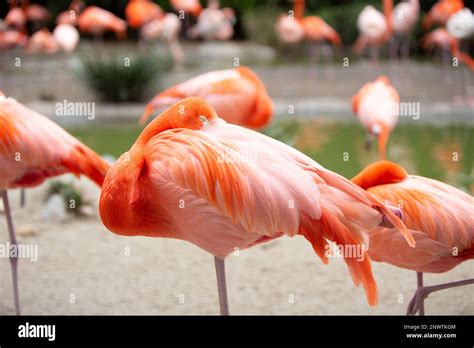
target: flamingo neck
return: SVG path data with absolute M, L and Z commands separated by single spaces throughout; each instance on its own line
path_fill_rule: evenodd
M 393 0 L 383 0 L 383 9 L 385 18 L 387 23 L 388 31 L 390 33 L 392 33 L 393 27 L 392 15 L 393 11 Z
M 298 19 L 298 20 L 303 18 L 305 6 L 305 0 L 295 0 L 293 9 L 295 18 Z

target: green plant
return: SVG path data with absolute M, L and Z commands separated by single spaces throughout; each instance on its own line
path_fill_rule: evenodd
M 63 199 L 65 205 L 66 211 L 70 213 L 79 214 L 81 206 L 85 203 L 81 192 L 76 189 L 72 184 L 66 183 L 59 181 L 53 181 L 50 185 L 47 193 L 47 197 L 55 194 L 59 194 Z
M 81 57 L 81 66 L 78 71 L 79 74 L 87 83 L 103 100 L 111 102 L 135 102 L 142 101 L 147 95 L 147 91 L 158 84 L 162 72 L 169 67 L 169 60 L 157 56 L 153 54 L 145 54 L 145 55 L 122 57 L 114 55 L 103 56 L 105 55 L 85 55 Z
M 280 14 L 284 13 L 284 11 L 273 4 L 267 5 L 267 4 L 255 8 L 251 11 L 244 12 L 243 19 L 247 38 L 252 41 L 262 44 L 277 47 L 279 43 L 275 30 L 275 22 Z

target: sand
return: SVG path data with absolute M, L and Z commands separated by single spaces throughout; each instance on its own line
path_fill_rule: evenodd
M 20 259 L 20 287 L 23 314 L 37 315 L 52 314 L 218 314 L 218 302 L 213 260 L 212 256 L 192 245 L 182 241 L 136 237 L 131 238 L 114 235 L 105 229 L 96 213 L 89 217 L 68 217 L 64 222 L 54 219 L 44 220 L 41 215 L 47 184 L 27 191 L 27 207 L 19 208 L 19 191 L 9 191 L 17 229 L 22 230 L 27 225 L 33 226 L 36 233 L 18 236 L 21 243 L 38 245 L 38 259 L 36 263 L 26 259 Z M 228 257 L 226 263 L 230 310 L 233 314 L 403 314 L 416 287 L 416 276 L 414 272 L 379 263 L 373 263 L 374 272 L 379 288 L 379 304 L 375 307 L 368 307 L 363 289 L 354 287 L 344 262 L 340 259 L 331 259 L 329 265 L 323 265 L 313 252 L 311 247 L 303 237 L 283 238 Z M 430 295 L 426 302 L 426 314 L 474 314 L 474 286 L 466 286 Z M 14 314 L 9 262 L 7 258 L 0 258 L 0 314 Z M 473 262 L 466 262 L 446 274 L 425 274 L 425 284 L 434 284 L 474 277 Z M 91 202 L 98 202 L 99 190 L 84 179 L 78 182 Z M 0 244 L 8 241 L 4 215 L 0 214 Z

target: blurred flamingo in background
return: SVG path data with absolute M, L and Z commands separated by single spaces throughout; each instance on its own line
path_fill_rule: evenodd
M 398 116 L 397 112 L 400 102 L 400 98 L 396 89 L 390 84 L 390 80 L 386 76 L 381 76 L 374 81 L 364 85 L 352 99 L 352 104 L 353 112 L 358 118 L 360 123 L 364 127 L 368 134 L 366 144 L 369 149 L 371 141 L 375 138 L 378 144 L 379 158 L 386 159 L 386 148 L 390 133 L 398 122 Z
M 208 7 L 203 10 L 199 15 L 197 19 L 197 24 L 193 27 L 189 29 L 187 33 L 190 38 L 194 38 L 201 37 L 206 40 L 228 40 L 232 38 L 234 34 L 234 30 L 233 26 L 236 20 L 234 9 L 227 7 L 221 9 L 219 0 L 208 0 Z
M 84 33 L 88 33 L 93 35 L 97 42 L 103 40 L 103 36 L 106 31 L 113 31 L 118 39 L 124 39 L 126 36 L 127 23 L 123 20 L 112 13 L 97 6 L 88 6 L 83 10 L 79 16 L 78 22 L 80 31 Z
M 139 39 L 140 43 L 145 42 L 151 42 L 157 40 L 165 42 L 169 48 L 174 60 L 175 64 L 180 65 L 184 59 L 184 53 L 179 41 L 179 35 L 181 30 L 182 24 L 178 17 L 172 13 L 166 13 L 157 5 L 149 1 L 132 0 L 127 5 L 125 10 L 127 21 L 130 27 L 134 29 L 140 29 Z
M 109 166 L 104 160 L 93 151 L 81 143 L 56 124 L 45 117 L 24 106 L 11 98 L 7 98 L 0 92 L 0 194 L 3 200 L 11 245 L 17 246 L 11 211 L 9 204 L 7 190 L 18 188 L 28 188 L 38 186 L 48 178 L 66 173 L 71 173 L 77 176 L 84 175 L 88 177 L 100 186 L 103 181 Z M 18 283 L 18 258 L 10 256 L 13 282 L 16 314 L 20 315 L 20 305 Z
M 50 14 L 48 10 L 44 7 L 40 5 L 36 4 L 30 4 L 29 0 L 22 0 L 25 11 L 27 18 L 33 25 L 34 29 L 39 29 L 46 25 L 50 18 Z
M 470 9 L 465 8 L 453 14 L 448 20 L 446 27 L 449 33 L 455 38 L 459 40 L 465 40 L 470 38 L 474 33 L 474 16 Z
M 471 38 L 474 34 L 474 16 L 470 9 L 465 8 L 453 14 L 448 20 L 446 27 L 451 36 L 458 40 L 458 44 L 454 47 L 459 47 L 458 51 L 452 54 L 466 64 L 472 70 L 474 70 L 474 60 L 469 55 L 469 43 Z M 471 74 L 465 74 L 465 78 L 462 78 L 463 94 L 469 96 Z M 472 95 L 470 95 L 470 99 L 474 104 L 474 99 Z
M 275 24 L 275 29 L 278 37 L 281 42 L 288 44 L 292 44 L 300 42 L 304 39 L 305 31 L 301 22 L 304 12 L 304 2 L 301 0 L 295 0 L 293 7 L 292 12 L 286 13 L 281 14 L 278 18 Z
M 224 262 L 225 257 L 236 249 L 244 249 L 286 235 L 290 236 L 303 235 L 312 245 L 314 250 L 324 263 L 328 262 L 327 253 L 328 239 L 340 245 L 359 245 L 364 255 L 365 232 L 378 225 L 404 227 L 394 212 L 401 214 L 397 208 L 391 209 L 346 179 L 324 168 L 310 158 L 281 142 L 251 130 L 227 123 L 218 117 L 214 109 L 201 98 L 189 98 L 178 102 L 155 119 L 145 128 L 131 149 L 120 157 L 107 174 L 102 188 L 99 208 L 102 221 L 109 230 L 120 235 L 174 238 L 188 241 L 212 254 L 215 259 L 221 314 L 228 314 L 228 306 Z M 370 306 L 377 303 L 377 288 L 372 275 L 369 257 L 355 258 L 346 254 L 345 258 L 355 285 L 363 284 Z M 414 246 L 412 237 L 406 232 L 407 241 Z
M 365 7 L 359 15 L 357 21 L 357 27 L 359 31 L 359 35 L 353 48 L 354 52 L 360 55 L 366 46 L 370 46 L 372 59 L 375 63 L 379 59 L 381 46 L 388 43 L 393 33 L 393 0 L 383 0 L 383 14 L 370 5 Z
M 173 13 L 165 13 L 163 17 L 158 19 L 155 19 L 145 24 L 142 28 L 140 33 L 142 38 L 145 42 L 151 42 L 157 40 L 163 41 L 168 47 L 176 65 L 180 65 L 184 60 L 184 52 L 179 40 L 182 24 L 177 15 Z
M 18 0 L 12 0 L 10 3 L 10 8 L 4 20 L 5 25 L 18 31 L 22 33 L 26 33 L 26 29 L 27 17 L 25 12 L 23 8 L 18 7 Z
M 38 53 L 42 53 L 49 54 L 57 52 L 60 48 L 55 38 L 48 29 L 44 28 L 34 33 L 29 39 L 26 45 L 26 49 L 27 53 L 31 54 Z
M 474 60 L 468 55 L 462 52 L 459 47 L 459 40 L 455 38 L 449 33 L 447 29 L 443 28 L 438 28 L 426 34 L 422 37 L 420 41 L 421 45 L 424 49 L 431 49 L 436 48 L 440 49 L 442 55 L 442 59 L 446 66 L 451 65 L 451 60 L 449 56 L 450 54 L 461 62 L 465 64 L 472 70 L 474 69 Z
M 439 0 L 430 10 L 426 15 L 422 23 L 423 29 L 428 30 L 432 25 L 437 24 L 444 26 L 448 21 L 451 15 L 455 13 L 464 8 L 464 4 L 462 0 Z
M 294 17 L 286 15 L 280 15 L 277 20 L 275 28 L 278 36 L 284 43 L 294 43 L 298 42 L 302 39 L 305 39 L 318 45 L 328 42 L 334 46 L 340 46 L 342 42 L 339 34 L 320 17 L 316 16 L 308 16 L 304 17 L 305 4 L 305 0 L 295 0 L 293 11 Z M 330 50 L 331 54 L 332 56 L 332 50 Z
M 412 34 L 414 28 L 419 19 L 420 14 L 420 5 L 419 0 L 408 0 L 399 3 L 394 7 L 392 19 L 394 35 L 390 47 L 390 55 L 393 60 L 397 55 L 400 50 L 400 57 L 408 58 L 410 53 L 410 46 Z
M 338 33 L 321 18 L 316 16 L 305 16 L 301 21 L 305 34 L 305 39 L 316 44 L 317 51 L 322 53 L 327 52 L 327 59 L 330 63 L 333 58 L 333 50 L 331 47 L 327 47 L 326 46 L 327 50 L 322 49 L 321 45 L 326 45 L 326 42 L 328 42 L 333 46 L 341 46 L 342 42 L 340 37 Z
M 68 10 L 63 11 L 59 13 L 56 19 L 56 23 L 57 25 L 66 24 L 77 26 L 78 24 L 78 17 L 84 6 L 84 3 L 80 0 L 73 0 L 70 4 L 68 8 Z
M 23 46 L 27 43 L 28 39 L 28 37 L 24 34 L 16 30 L 10 30 L 0 31 L 0 51 L 5 51 L 19 46 Z
M 436 273 L 447 272 L 461 263 L 468 260 L 474 260 L 474 233 L 473 222 L 474 198 L 466 193 L 441 182 L 420 176 L 410 175 L 401 167 L 393 162 L 381 161 L 370 165 L 352 179 L 353 182 L 388 204 L 398 205 L 403 211 L 403 218 L 404 222 L 416 241 L 416 248 L 407 247 L 404 237 L 397 229 L 390 229 L 378 227 L 369 232 L 370 246 L 368 252 L 373 261 L 385 262 L 401 268 L 417 271 L 418 286 L 417 290 L 409 305 L 407 313 L 412 315 L 419 311 L 424 314 L 424 300 L 430 294 L 437 291 L 469 284 L 474 284 L 474 279 L 466 280 L 427 287 L 423 286 L 423 272 Z
M 80 39 L 80 35 L 77 29 L 73 25 L 69 24 L 61 24 L 56 26 L 53 32 L 54 38 L 62 50 L 68 53 L 75 51 Z
M 335 46 L 340 46 L 342 43 L 341 39 L 338 33 L 321 18 L 316 16 L 306 16 L 301 20 L 305 33 L 305 38 L 310 41 L 315 42 L 323 42 L 327 41 Z
M 170 0 L 170 2 L 173 8 L 181 15 L 182 13 L 186 14 L 190 14 L 194 16 L 194 17 L 198 17 L 202 10 L 202 6 L 199 1 L 200 0 Z
M 144 0 L 130 0 L 126 6 L 125 11 L 126 18 L 128 23 L 129 27 L 133 29 L 140 29 L 146 24 L 154 19 L 161 18 L 164 16 L 164 12 L 160 6 L 150 1 Z
M 169 88 L 155 96 L 147 105 L 139 122 L 143 123 L 155 112 L 164 108 L 168 107 L 184 98 L 191 97 L 199 97 L 205 99 L 218 112 L 219 116 L 228 122 L 252 128 L 262 128 L 269 124 L 271 120 L 273 109 L 272 102 L 263 83 L 255 73 L 250 69 L 246 67 L 240 67 L 235 69 L 214 71 L 203 74 Z

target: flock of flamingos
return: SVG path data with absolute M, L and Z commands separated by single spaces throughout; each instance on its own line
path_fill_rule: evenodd
M 202 38 L 206 40 L 227 40 L 233 37 L 236 18 L 235 11 L 227 7 L 221 8 L 219 0 L 209 0 L 206 9 L 196 0 L 169 0 L 172 6 L 178 14 L 165 12 L 161 7 L 150 0 L 130 0 L 125 9 L 126 21 L 106 10 L 96 6 L 85 6 L 81 0 L 72 0 L 68 9 L 58 14 L 55 20 L 56 26 L 52 34 L 46 27 L 51 17 L 47 9 L 37 4 L 29 4 L 29 0 L 10 0 L 10 9 L 0 26 L 0 51 L 23 45 L 28 53 L 54 53 L 60 50 L 71 52 L 75 50 L 79 42 L 81 33 L 93 35 L 97 41 L 102 40 L 104 32 L 113 32 L 118 39 L 125 39 L 128 27 L 139 31 L 139 42 L 143 44 L 158 40 L 163 42 L 168 46 L 176 64 L 181 64 L 185 56 L 179 41 L 184 22 L 186 29 L 185 34 L 190 38 Z M 383 0 L 383 14 L 372 6 L 366 6 L 359 15 L 357 22 L 359 36 L 353 48 L 355 53 L 361 54 L 365 48 L 369 47 L 373 58 L 378 59 L 382 47 L 386 44 L 390 45 L 390 57 L 394 58 L 399 54 L 405 57 L 409 55 L 412 32 L 420 17 L 420 9 L 419 0 L 406 0 L 393 7 L 393 0 Z M 420 43 L 423 48 L 430 50 L 436 48 L 442 53 L 444 58 L 451 54 L 474 70 L 474 60 L 461 50 L 460 44 L 470 38 L 474 33 L 473 14 L 469 9 L 464 7 L 463 0 L 440 0 L 432 8 L 423 20 L 422 25 L 425 31 L 437 24 L 442 26 L 424 35 Z M 276 20 L 275 29 L 281 42 L 291 45 L 296 44 L 304 40 L 315 43 L 328 42 L 332 45 L 339 46 L 343 43 L 338 33 L 319 16 L 304 16 L 305 0 L 292 0 L 294 4 L 293 10 L 283 14 Z M 31 22 L 37 31 L 28 38 L 27 31 L 27 22 Z M 191 17 L 196 17 L 196 24 L 190 28 Z
M 354 112 L 371 140 L 378 142 L 380 159 L 349 180 L 325 168 L 298 150 L 256 131 L 272 122 L 272 101 L 259 77 L 247 66 L 233 69 L 206 73 L 161 92 L 146 105 L 141 122 L 159 113 L 144 129 L 131 148 L 112 165 L 52 121 L 10 98 L 0 94 L 0 186 L 11 244 L 17 245 L 7 191 L 16 188 L 30 188 L 41 184 L 47 179 L 67 172 L 88 177 L 101 187 L 99 207 L 100 217 L 106 228 L 119 235 L 174 238 L 188 241 L 214 255 L 221 315 L 229 313 L 225 276 L 225 257 L 237 249 L 245 249 L 280 237 L 300 235 L 307 239 L 323 263 L 328 263 L 327 243 L 335 243 L 340 247 L 354 284 L 363 285 L 369 305 L 377 305 L 377 288 L 370 261 L 384 262 L 417 272 L 417 290 L 409 304 L 407 314 L 424 314 L 424 299 L 433 292 L 474 283 L 474 279 L 429 286 L 423 284 L 423 272 L 444 273 L 465 261 L 474 259 L 474 198 L 467 193 L 439 181 L 407 173 L 404 168 L 385 159 L 390 132 L 397 124 L 397 115 L 387 105 L 400 103 L 399 93 L 385 76 L 363 86 L 352 100 Z M 361 14 L 358 21 L 360 34 L 356 47 L 360 49 L 367 45 L 376 47 L 387 43 L 395 32 L 409 34 L 418 18 L 419 4 L 416 0 L 399 3 L 406 21 L 392 17 L 392 1 L 384 0 L 384 15 L 369 6 Z M 126 22 L 95 6 L 81 8 L 79 1 L 73 1 L 69 10 L 79 14 L 73 23 L 69 12 L 60 15 L 54 35 L 42 29 L 26 41 L 27 49 L 43 47 L 36 35 L 61 43 L 60 33 L 76 33 L 75 24 L 82 31 L 100 35 L 106 30 L 114 30 L 119 38 L 125 34 Z M 289 41 L 326 39 L 336 44 L 340 42 L 336 32 L 317 17 L 303 17 L 304 1 L 296 1 L 293 12 L 278 19 L 276 28 L 282 39 Z M 162 26 L 162 34 L 168 33 L 165 22 L 179 27 L 172 14 L 164 14 L 155 3 L 144 1 L 130 1 L 126 11 L 129 27 L 141 28 L 142 38 L 147 38 L 147 26 Z M 436 23 L 447 26 L 450 43 L 458 41 L 449 28 L 461 31 L 459 24 L 452 25 L 451 18 L 467 17 L 461 1 L 444 0 L 437 3 L 424 20 L 426 26 Z M 232 11 L 219 9 L 219 3 L 211 1 L 211 7 L 203 10 L 198 1 L 171 0 L 176 10 L 202 17 L 207 10 L 220 11 L 223 21 L 229 20 Z M 9 18 L 25 16 L 22 23 L 45 10 L 24 0 L 21 8 L 14 1 L 4 24 L 11 25 Z M 206 27 L 207 22 L 198 18 L 198 24 L 189 32 L 219 39 L 224 37 L 214 31 L 218 26 Z M 18 258 L 11 256 L 16 314 L 20 314 L 18 279 Z M 456 42 L 452 52 L 468 63 L 470 58 L 460 51 Z M 354 246 L 360 247 L 364 257 L 347 252 Z M 16 29 L 6 29 L 2 35 L 12 34 Z

